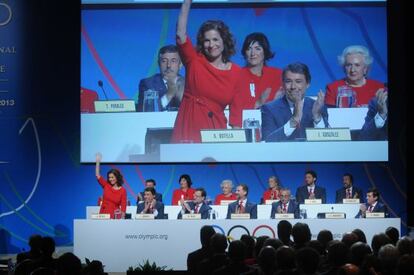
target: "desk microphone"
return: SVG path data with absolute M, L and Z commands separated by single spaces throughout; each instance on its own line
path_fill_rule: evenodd
M 208 117 L 211 119 L 213 126 L 214 129 L 216 129 L 214 121 L 213 116 L 214 115 L 212 111 L 209 111 L 208 113 Z
M 106 100 L 108 100 L 108 98 L 103 86 L 103 81 L 102 80 L 98 80 L 98 85 L 102 90 L 104 94 Z

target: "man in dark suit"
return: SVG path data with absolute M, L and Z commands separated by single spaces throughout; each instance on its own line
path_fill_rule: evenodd
M 324 128 L 329 127 L 327 110 L 324 104 L 324 94 L 320 90 L 316 100 L 306 97 L 305 94 L 310 85 L 311 78 L 309 70 L 305 64 L 299 63 L 293 63 L 284 68 L 282 75 L 283 85 L 286 94 L 280 98 L 263 105 L 261 108 L 262 116 L 262 139 L 267 142 L 283 141 L 288 140 L 303 139 L 306 137 L 305 128 Z
M 205 203 L 205 199 L 207 194 L 204 188 L 196 188 L 195 192 L 194 193 L 194 200 L 189 202 L 186 202 L 182 197 L 181 202 L 182 208 L 178 215 L 177 219 L 182 219 L 182 215 L 185 214 L 192 213 L 197 214 L 201 214 L 201 219 L 207 219 L 209 218 L 209 214 L 212 209 L 212 208 Z
M 360 140 L 386 140 L 388 137 L 387 131 L 388 121 L 387 117 L 388 115 L 388 109 L 387 104 L 388 92 L 383 89 L 379 89 L 376 94 L 376 97 L 370 100 L 368 107 L 368 111 L 365 118 L 365 122 L 361 130 L 359 137 Z
M 372 213 L 373 212 L 384 213 L 384 217 L 388 217 L 389 215 L 387 208 L 385 205 L 379 202 L 380 195 L 378 190 L 375 188 L 370 188 L 367 192 L 367 198 L 366 196 L 367 201 L 365 204 L 361 204 L 360 209 L 358 213 L 355 218 L 364 218 L 366 217 L 366 213 L 368 212 Z
M 153 179 L 147 179 L 145 182 L 145 187 L 151 187 L 155 189 L 156 183 L 157 182 Z M 145 200 L 144 199 L 144 191 L 140 192 L 139 191 L 137 198 L 137 204 L 141 201 Z M 155 195 L 155 200 L 159 202 L 162 202 L 162 194 L 156 192 Z
M 204 225 L 200 230 L 200 239 L 202 247 L 199 249 L 192 252 L 188 254 L 187 261 L 187 270 L 188 274 L 196 274 L 197 270 L 197 265 L 202 261 L 205 259 L 209 258 L 211 255 L 211 251 L 209 245 L 211 237 L 216 233 L 213 227 L 209 225 Z
M 164 219 L 164 205 L 162 202 L 156 201 L 155 196 L 155 189 L 152 187 L 146 187 L 144 191 L 144 201 L 137 204 L 137 214 L 154 214 L 155 219 Z
M 248 195 L 248 186 L 245 184 L 239 184 L 236 189 L 237 201 L 234 202 L 228 205 L 227 219 L 231 219 L 231 214 L 242 214 L 246 213 L 250 214 L 250 219 L 257 219 L 257 204 L 248 201 L 247 197 Z
M 272 203 L 271 214 L 270 218 L 274 219 L 276 213 L 282 213 L 280 214 L 290 213 L 294 214 L 294 218 L 300 218 L 299 210 L 299 206 L 297 205 L 295 201 L 290 199 L 291 193 L 292 192 L 288 189 L 282 188 L 280 192 L 280 200 L 277 202 Z
M 137 109 L 139 112 L 146 111 L 144 105 L 145 91 L 156 91 L 158 94 L 158 104 L 155 108 L 148 111 L 156 111 L 177 110 L 181 102 L 183 94 L 185 81 L 183 77 L 178 74 L 181 67 L 181 60 L 176 45 L 168 45 L 160 48 L 158 55 L 158 63 L 160 72 L 148 78 L 142 79 L 139 84 L 139 89 Z
M 350 173 L 345 173 L 343 176 L 343 188 L 338 189 L 336 192 L 336 196 L 335 203 L 343 203 L 343 199 L 360 199 L 360 202 L 363 202 L 363 193 L 361 189 L 356 186 L 353 185 L 353 177 Z
M 296 195 L 296 203 L 300 204 L 304 204 L 305 199 L 321 199 L 322 203 L 326 203 L 326 192 L 325 188 L 316 185 L 317 176 L 316 172 L 310 170 L 305 173 L 305 185 L 297 188 Z

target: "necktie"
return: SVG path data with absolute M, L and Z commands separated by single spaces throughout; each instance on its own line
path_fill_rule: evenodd
M 195 210 L 194 213 L 197 214 L 199 210 L 197 209 L 199 209 L 199 205 L 198 204 L 195 206 Z
M 244 208 L 243 203 L 241 200 L 239 203 L 239 213 L 244 213 Z
M 309 196 L 310 198 L 313 194 L 313 188 L 310 188 L 309 191 Z
M 368 209 L 368 212 L 372 212 L 373 208 L 373 206 L 371 204 Z
M 283 212 L 286 213 L 287 211 L 287 206 L 285 202 L 283 205 Z
M 152 214 L 153 212 L 153 206 L 151 202 L 149 209 L 149 213 Z
M 350 189 L 347 189 L 347 193 L 346 198 L 348 199 L 352 198 L 352 194 Z

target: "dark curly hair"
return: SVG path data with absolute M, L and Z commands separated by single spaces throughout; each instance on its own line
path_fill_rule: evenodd
M 223 21 L 219 20 L 208 20 L 203 23 L 200 27 L 198 31 L 197 38 L 197 51 L 205 54 L 203 45 L 204 40 L 204 36 L 206 32 L 212 30 L 216 30 L 220 35 L 223 41 L 223 45 L 224 47 L 222 57 L 223 62 L 229 62 L 231 56 L 235 54 L 235 41 L 227 25 Z
M 248 35 L 247 35 L 244 41 L 241 53 L 246 60 L 247 58 L 246 51 L 248 50 L 250 46 L 256 42 L 263 48 L 264 54 L 264 60 L 265 62 L 274 57 L 274 52 L 272 52 L 270 44 L 266 35 L 260 32 L 255 32 Z
M 112 169 L 107 172 L 107 179 L 109 183 L 109 174 L 113 174 L 117 180 L 117 182 L 118 186 L 122 186 L 124 182 L 123 177 L 119 170 L 115 169 Z
M 188 188 L 191 188 L 192 183 L 191 178 L 188 174 L 184 174 L 179 177 L 179 181 L 178 182 L 180 183 L 182 178 L 184 178 L 187 182 Z

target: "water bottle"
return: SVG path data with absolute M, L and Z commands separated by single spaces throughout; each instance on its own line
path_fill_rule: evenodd
M 145 112 L 156 112 L 160 111 L 159 100 L 159 92 L 154 90 L 149 89 L 149 90 L 144 91 L 143 110 Z
M 356 106 L 356 95 L 355 91 L 352 90 L 352 88 L 346 85 L 338 87 L 338 92 L 336 102 L 336 106 L 339 108 L 348 108 Z
M 214 209 L 210 209 L 208 212 L 208 216 L 210 220 L 215 219 L 216 219 L 216 211 Z
M 300 215 L 302 219 L 307 219 L 307 214 L 306 209 L 301 208 L 300 211 Z
M 250 129 L 251 131 L 252 143 L 255 143 L 260 141 L 261 139 L 261 135 L 260 122 L 257 120 L 253 118 L 248 118 L 243 121 L 243 128 L 246 129 Z

